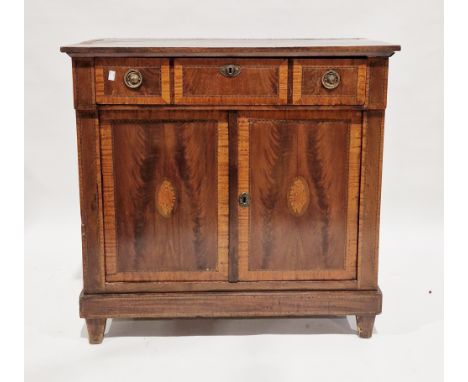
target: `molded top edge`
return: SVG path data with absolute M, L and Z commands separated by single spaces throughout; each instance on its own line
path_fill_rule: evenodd
M 390 56 L 402 48 L 398 45 L 358 38 L 340 39 L 151 39 L 101 39 L 91 40 L 75 44 L 62 46 L 59 50 L 73 56 L 122 56 L 126 55 L 155 56 L 277 56 L 370 56 Z

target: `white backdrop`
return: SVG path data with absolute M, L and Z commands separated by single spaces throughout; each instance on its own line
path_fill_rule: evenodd
M 443 259 L 442 249 L 443 172 L 443 5 L 441 0 L 399 0 L 309 1 L 277 0 L 197 1 L 26 0 L 25 103 L 26 267 L 25 271 L 26 379 L 32 381 L 126 381 L 132 378 L 156 378 L 162 381 L 297 381 L 314 379 L 320 381 L 442 381 Z M 59 46 L 99 37 L 206 37 L 231 38 L 362 37 L 402 44 L 402 51 L 391 57 L 386 125 L 381 219 L 380 286 L 384 294 L 383 314 L 376 319 L 376 332 L 371 340 L 361 340 L 353 333 L 355 322 L 347 319 L 160 321 L 114 320 L 108 327 L 108 336 L 100 346 L 88 346 L 84 321 L 78 318 L 78 295 L 81 289 L 81 247 L 75 124 L 72 97 L 71 63 L 69 57 L 59 53 Z

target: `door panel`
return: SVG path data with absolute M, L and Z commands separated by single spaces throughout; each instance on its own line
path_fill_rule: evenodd
M 239 193 L 250 192 L 250 205 L 245 207 L 238 206 L 239 256 L 239 280 L 343 280 L 356 278 L 356 258 L 361 139 L 361 114 L 357 112 L 290 112 L 271 112 L 241 113 L 238 122 L 238 138 L 239 166 L 238 181 Z
M 227 280 L 228 222 L 228 137 L 226 115 L 213 113 L 135 112 L 125 118 L 108 116 L 101 123 L 101 149 L 104 195 L 106 281 L 179 281 L 202 280 Z

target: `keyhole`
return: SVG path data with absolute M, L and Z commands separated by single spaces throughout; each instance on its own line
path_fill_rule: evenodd
M 248 207 L 250 202 L 250 199 L 248 193 L 242 193 L 239 197 L 239 203 L 241 207 Z
M 234 68 L 232 67 L 228 67 L 228 74 L 231 75 L 234 73 Z

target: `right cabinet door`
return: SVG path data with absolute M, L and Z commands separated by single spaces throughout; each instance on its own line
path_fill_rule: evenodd
M 239 197 L 237 212 L 238 223 L 237 228 L 238 242 L 237 246 L 238 280 L 356 280 L 359 190 L 360 182 L 362 114 L 356 111 L 310 111 L 286 110 L 279 111 L 239 112 L 237 123 L 237 141 L 238 169 L 237 186 Z

